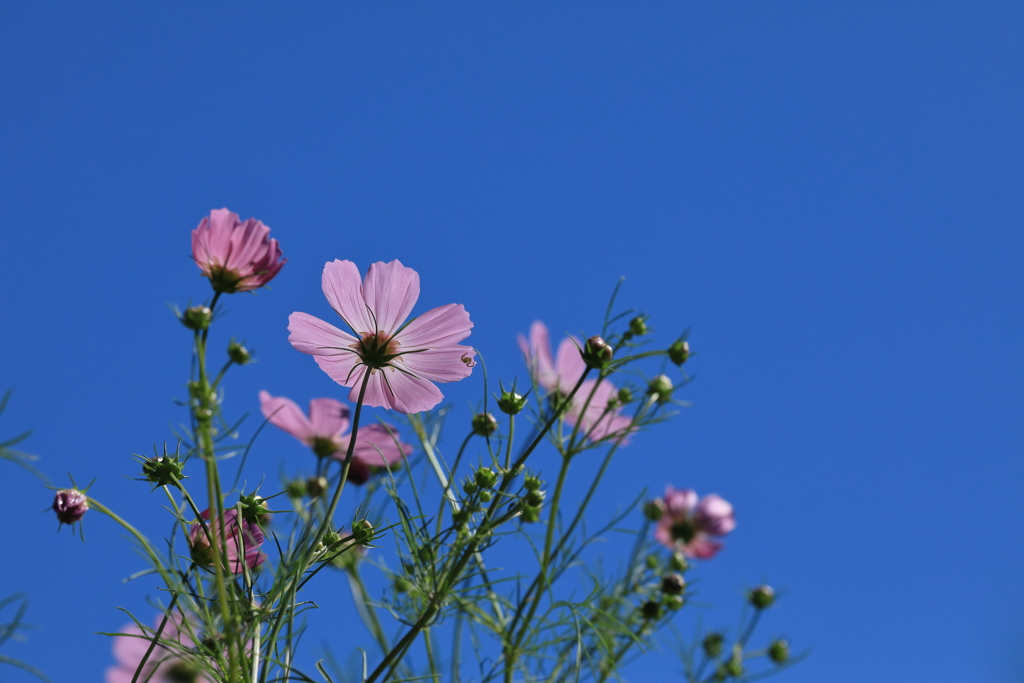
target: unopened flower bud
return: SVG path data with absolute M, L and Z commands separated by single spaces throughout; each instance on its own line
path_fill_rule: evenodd
M 491 469 L 485 467 L 477 470 L 474 477 L 476 483 L 479 487 L 489 489 L 495 485 L 497 481 L 497 474 Z
M 523 522 L 530 523 L 535 523 L 540 521 L 540 509 L 538 508 L 527 506 L 523 506 L 521 518 Z
M 724 636 L 720 633 L 712 632 L 705 637 L 702 643 L 703 650 L 708 658 L 716 658 L 722 654 L 724 647 Z
M 789 658 L 790 654 L 788 642 L 783 639 L 777 639 L 771 643 L 768 649 L 769 658 L 775 663 L 780 664 L 786 662 Z
M 493 495 L 490 490 L 483 489 L 479 491 L 479 498 L 482 502 L 486 503 L 491 501 Z
M 734 652 L 733 655 L 724 666 L 725 668 L 725 672 L 729 677 L 738 678 L 744 675 L 744 669 L 742 663 L 742 652 Z
M 179 482 L 184 478 L 183 471 L 183 463 L 174 456 L 168 455 L 160 457 L 148 458 L 143 461 L 142 475 L 157 486 L 179 486 Z
M 665 593 L 671 595 L 677 595 L 683 592 L 685 588 L 685 580 L 682 575 L 676 573 L 665 576 L 662 581 L 661 590 Z
M 482 413 L 475 415 L 472 419 L 472 429 L 473 433 L 479 436 L 489 437 L 497 430 L 498 424 L 496 418 L 489 413 Z
M 672 611 L 676 611 L 682 608 L 686 602 L 682 595 L 665 595 L 662 602 L 666 609 Z
M 662 613 L 662 607 L 660 603 L 650 600 L 642 605 L 640 609 L 644 619 L 653 621 L 661 617 Z
M 306 495 L 307 491 L 307 485 L 305 481 L 301 480 L 294 480 L 289 482 L 286 487 L 286 491 L 288 496 L 295 499 L 300 499 Z
M 762 585 L 755 588 L 748 593 L 748 600 L 755 608 L 760 610 L 765 609 L 771 606 L 775 599 L 775 593 L 772 587 L 766 585 Z
M 621 404 L 626 405 L 632 402 L 633 398 L 632 391 L 627 387 L 623 387 L 618 390 L 618 399 Z
M 645 560 L 645 564 L 648 569 L 652 570 L 656 570 L 659 566 L 660 562 L 658 556 L 652 553 L 646 556 Z
M 396 577 L 394 581 L 394 589 L 396 593 L 406 593 L 413 587 L 412 583 L 403 577 Z
M 522 411 L 526 404 L 528 399 L 513 391 L 503 392 L 497 402 L 499 408 L 504 414 L 515 415 Z
M 426 545 L 416 549 L 416 556 L 419 561 L 425 563 L 432 563 L 434 558 L 434 552 L 431 546 Z
M 257 494 L 253 493 L 246 496 L 240 497 L 239 502 L 243 519 L 253 524 L 260 524 L 269 511 L 263 498 Z
M 651 521 L 659 521 L 665 513 L 666 509 L 664 501 L 660 498 L 655 498 L 645 504 L 643 510 L 645 517 Z
M 675 571 L 680 572 L 685 572 L 689 567 L 688 561 L 681 552 L 676 551 L 670 556 L 669 563 L 669 567 Z
M 338 532 L 330 528 L 325 531 L 322 541 L 323 545 L 328 549 L 341 542 L 342 538 Z
M 371 475 L 371 471 L 369 465 L 361 459 L 353 458 L 348 468 L 347 481 L 357 485 L 361 485 L 367 482 Z
M 212 321 L 212 312 L 210 308 L 206 306 L 193 306 L 186 309 L 180 317 L 181 322 L 188 328 L 194 330 L 199 331 L 207 329 L 210 325 Z
M 538 508 L 542 506 L 545 499 L 545 492 L 541 490 L 534 490 L 528 492 L 524 499 L 528 506 Z
M 669 347 L 667 352 L 670 360 L 679 367 L 686 362 L 690 355 L 690 349 L 687 341 L 682 340 L 678 340 Z
M 527 475 L 524 479 L 524 487 L 529 491 L 533 491 L 537 490 L 541 487 L 542 483 L 541 478 L 531 475 Z
M 464 492 L 468 495 L 473 495 L 478 491 L 478 487 L 476 483 L 471 479 L 467 479 L 463 484 L 463 488 Z
M 323 494 L 327 490 L 328 482 L 326 478 L 322 476 L 318 477 L 311 477 L 306 480 L 306 493 L 312 498 L 317 498 Z
M 588 366 L 594 368 L 601 368 L 613 358 L 614 350 L 602 337 L 595 335 L 587 340 L 582 353 L 583 359 Z
M 649 382 L 648 389 L 648 394 L 656 397 L 658 403 L 665 403 L 671 399 L 673 388 L 673 384 L 670 378 L 663 374 L 654 378 Z
M 649 331 L 643 316 L 637 316 L 632 319 L 629 324 L 629 332 L 634 336 L 641 336 L 646 335 Z
M 233 340 L 229 343 L 228 352 L 229 357 L 235 364 L 242 365 L 248 364 L 251 360 L 251 353 L 241 344 Z
M 352 525 L 352 534 L 356 543 L 359 545 L 363 545 L 372 540 L 374 532 L 374 527 L 367 519 L 355 521 Z
M 52 508 L 56 514 L 60 523 L 70 525 L 81 520 L 84 515 L 89 509 L 87 497 L 83 492 L 73 489 L 63 489 L 56 492 Z

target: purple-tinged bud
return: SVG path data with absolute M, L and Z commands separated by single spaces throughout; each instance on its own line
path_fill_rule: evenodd
M 353 458 L 348 470 L 347 481 L 357 485 L 361 485 L 367 482 L 371 475 L 370 467 L 362 459 Z
M 601 337 L 596 335 L 588 339 L 585 344 L 582 354 L 582 358 L 589 367 L 599 369 L 612 359 L 615 350 Z
M 472 419 L 472 429 L 473 433 L 479 436 L 489 437 L 497 430 L 498 424 L 496 418 L 489 413 L 482 413 L 475 415 Z
M 784 663 L 790 658 L 790 652 L 788 642 L 783 639 L 777 639 L 769 645 L 768 652 L 769 658 L 775 663 L 779 664 Z
M 52 508 L 56 514 L 60 523 L 70 525 L 81 520 L 89 508 L 87 497 L 84 493 L 75 489 L 63 489 L 56 492 Z
M 661 590 L 665 593 L 671 595 L 677 595 L 682 593 L 685 589 L 685 580 L 682 575 L 676 573 L 665 576 L 662 581 Z
M 682 340 L 678 340 L 672 344 L 667 351 L 670 360 L 679 367 L 691 356 L 688 342 Z
M 773 588 L 767 585 L 762 585 L 755 588 L 748 593 L 748 600 L 756 609 L 761 610 L 768 608 L 774 603 L 775 595 Z
M 644 505 L 643 511 L 646 518 L 651 521 L 657 521 L 662 518 L 666 511 L 666 506 L 664 500 L 660 498 L 655 498 Z
M 183 325 L 192 330 L 199 331 L 208 329 L 212 321 L 212 310 L 206 306 L 193 306 L 188 308 L 181 314 L 180 319 Z

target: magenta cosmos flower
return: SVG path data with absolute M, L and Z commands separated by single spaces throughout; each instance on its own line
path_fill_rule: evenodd
M 518 336 L 519 345 L 532 375 L 537 384 L 548 392 L 564 396 L 569 394 L 587 368 L 580 352 L 581 345 L 578 339 L 568 337 L 560 342 L 556 357 L 552 356 L 549 330 L 539 319 L 532 324 L 528 341 L 522 334 Z M 586 380 L 577 392 L 566 416 L 566 421 L 572 425 L 578 424 L 590 440 L 595 441 L 621 433 L 620 442 L 625 444 L 632 419 L 620 413 L 618 407 L 609 408 L 609 402 L 617 398 L 617 389 L 613 383 L 606 380 Z
M 469 376 L 474 365 L 475 350 L 457 343 L 469 335 L 473 325 L 462 304 L 451 304 L 433 309 L 404 324 L 419 296 L 419 276 L 415 270 L 405 267 L 398 261 L 372 263 L 363 281 L 353 262 L 336 260 L 325 265 L 322 278 L 323 291 L 330 305 L 351 330 L 352 335 L 306 313 L 296 312 L 289 317 L 289 341 L 299 351 L 312 355 L 320 367 L 339 384 L 352 388 L 348 398 L 356 403 L 365 374 L 370 373 L 363 402 L 367 405 L 392 409 L 406 414 L 431 409 L 444 398 L 433 382 L 453 382 Z
M 349 408 L 337 400 L 329 398 L 311 399 L 308 418 L 290 398 L 271 396 L 267 391 L 260 391 L 259 396 L 262 414 L 273 424 L 291 435 L 310 448 L 320 457 L 332 457 L 343 461 L 352 435 L 344 434 L 349 428 Z M 357 484 L 364 483 L 375 469 L 394 464 L 412 452 L 413 447 L 398 440 L 396 429 L 390 425 L 377 423 L 359 427 L 348 479 Z
M 237 510 L 231 509 L 224 512 L 228 566 L 234 574 L 242 573 L 245 565 L 252 569 L 265 562 L 266 556 L 259 550 L 264 540 L 264 535 L 259 525 L 239 518 Z M 210 512 L 208 508 L 201 513 L 201 517 L 206 520 L 209 536 L 198 520 L 189 531 L 189 543 L 191 550 L 191 557 L 196 564 L 203 567 L 213 566 L 214 553 L 210 543 L 210 537 L 218 544 L 221 525 L 210 522 Z
M 209 679 L 203 676 L 197 667 L 181 656 L 181 650 L 166 647 L 160 643 L 177 644 L 187 649 L 194 646 L 192 639 L 183 631 L 182 624 L 183 616 L 175 611 L 165 626 L 157 645 L 148 659 L 139 680 L 151 683 L 208 683 Z M 135 674 L 151 643 L 153 634 L 164 617 L 160 614 L 155 622 L 154 631 L 145 635 L 135 623 L 121 628 L 125 635 L 115 636 L 113 643 L 113 652 L 117 664 L 108 668 L 105 677 L 106 683 L 131 683 Z
M 691 558 L 710 559 L 722 548 L 722 543 L 713 539 L 730 533 L 736 526 L 732 505 L 718 495 L 710 494 L 699 500 L 695 490 L 676 490 L 667 485 L 663 501 L 664 512 L 658 522 L 654 538 L 670 549 L 680 551 Z
M 276 239 L 269 238 L 270 228 L 254 218 L 241 222 L 238 215 L 226 209 L 212 210 L 208 217 L 204 217 L 192 234 L 192 244 L 193 258 L 205 277 L 209 278 L 215 292 L 230 293 L 250 291 L 266 285 L 281 269 L 286 262 Z

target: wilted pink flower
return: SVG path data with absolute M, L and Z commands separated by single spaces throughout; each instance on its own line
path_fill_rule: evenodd
M 438 404 L 444 396 L 432 382 L 453 382 L 469 376 L 474 365 L 475 350 L 457 343 L 469 335 L 473 325 L 462 304 L 451 304 L 429 310 L 402 327 L 419 297 L 419 276 L 415 270 L 405 267 L 398 261 L 372 263 L 363 281 L 353 262 L 336 260 L 325 264 L 321 286 L 329 304 L 356 336 L 343 331 L 309 314 L 297 312 L 289 317 L 290 343 L 301 352 L 313 355 L 319 366 L 340 385 L 353 388 L 348 399 L 357 401 L 365 373 L 370 372 L 364 404 L 410 413 L 427 410 Z
M 320 457 L 333 457 L 343 461 L 352 435 L 344 434 L 349 428 L 349 408 L 337 400 L 329 398 L 311 399 L 308 418 L 295 403 L 288 398 L 271 396 L 268 392 L 262 390 L 259 394 L 262 414 L 273 424 L 291 435 L 310 448 Z M 372 470 L 398 462 L 413 451 L 412 446 L 397 440 L 397 430 L 391 425 L 373 423 L 359 428 L 348 478 L 356 484 L 365 483 Z
M 269 238 L 270 228 L 254 218 L 241 222 L 238 215 L 226 209 L 212 210 L 209 217 L 204 217 L 192 234 L 192 244 L 193 258 L 205 277 L 209 277 L 215 292 L 230 293 L 250 291 L 266 285 L 281 269 L 286 262 L 276 239 Z
M 177 611 L 169 618 L 153 651 L 147 660 L 139 680 L 151 683 L 208 683 L 209 679 L 202 675 L 197 667 L 182 657 L 179 650 L 166 647 L 162 643 L 175 643 L 187 649 L 195 644 L 183 629 L 182 624 L 183 616 Z M 108 668 L 105 677 L 106 683 L 130 683 L 151 644 L 153 635 L 163 619 L 161 614 L 155 622 L 154 631 L 145 634 L 134 623 L 121 628 L 124 635 L 114 637 L 113 652 L 117 664 Z
M 224 512 L 228 565 L 233 573 L 241 573 L 245 570 L 240 558 L 244 558 L 244 565 L 252 569 L 264 562 L 267 557 L 259 550 L 264 540 L 264 534 L 259 525 L 239 518 L 237 510 L 231 509 Z M 201 523 L 197 521 L 189 531 L 189 542 L 192 560 L 200 566 L 207 567 L 213 566 L 214 554 L 210 544 L 210 536 L 220 548 L 219 536 L 221 524 L 210 522 L 210 512 L 208 508 L 201 513 L 201 517 L 207 522 L 206 526 L 209 531 L 209 536 Z
M 63 489 L 56 492 L 52 508 L 55 512 L 61 524 L 71 524 L 80 521 L 89 508 L 87 497 L 84 493 L 75 489 Z
M 680 551 L 691 558 L 710 559 L 722 548 L 722 544 L 713 539 L 730 533 L 736 526 L 732 505 L 716 494 L 710 494 L 699 500 L 695 490 L 676 490 L 668 485 L 664 498 L 664 513 L 659 520 L 655 533 L 656 539 L 670 549 Z
M 581 355 L 579 339 L 568 337 L 560 342 L 556 357 L 552 357 L 548 328 L 540 321 L 535 321 L 531 327 L 529 341 L 522 335 L 518 336 L 519 345 L 530 371 L 538 385 L 549 392 L 561 395 L 569 394 L 587 367 Z M 627 443 L 626 434 L 632 419 L 621 414 L 613 401 L 617 396 L 617 389 L 613 383 L 606 379 L 598 384 L 597 380 L 587 380 L 580 386 L 566 415 L 566 421 L 572 425 L 579 423 L 580 427 L 590 440 L 595 441 L 621 433 L 620 443 Z

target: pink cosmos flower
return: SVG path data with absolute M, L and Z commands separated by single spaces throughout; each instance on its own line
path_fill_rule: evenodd
M 253 569 L 265 561 L 266 555 L 259 550 L 264 540 L 264 534 L 259 525 L 239 518 L 237 510 L 231 509 L 224 512 L 228 566 L 234 574 L 242 573 L 245 565 Z M 206 520 L 209 531 L 209 537 L 201 524 L 196 522 L 189 531 L 189 542 L 192 558 L 199 566 L 208 567 L 213 565 L 214 554 L 210 544 L 210 537 L 219 545 L 220 524 L 210 522 L 210 512 L 208 508 L 201 513 L 201 517 Z
M 469 335 L 473 325 L 462 304 L 451 304 L 435 308 L 404 324 L 419 296 L 419 276 L 415 270 L 405 267 L 398 261 L 372 263 L 363 281 L 353 262 L 336 260 L 325 265 L 322 278 L 323 291 L 330 305 L 352 331 L 354 336 L 306 313 L 296 312 L 289 317 L 289 341 L 299 351 L 312 355 L 320 367 L 339 384 L 352 388 L 348 398 L 356 403 L 365 373 L 370 373 L 364 399 L 366 405 L 413 413 L 430 409 L 444 398 L 433 382 L 453 382 L 469 376 L 474 365 L 475 350 L 457 343 Z
M 333 457 L 342 461 L 347 453 L 351 436 L 345 433 L 349 428 L 349 408 L 337 400 L 329 398 L 311 399 L 308 418 L 295 403 L 288 398 L 271 396 L 268 392 L 262 390 L 259 394 L 262 413 L 269 421 L 312 449 L 320 457 Z M 374 469 L 394 464 L 412 453 L 413 447 L 397 439 L 397 430 L 391 425 L 377 423 L 359 427 L 348 479 L 357 484 L 365 483 Z
M 586 370 L 586 365 L 580 353 L 581 343 L 574 337 L 568 337 L 560 342 L 556 357 L 552 357 L 550 338 L 547 327 L 539 320 L 531 325 L 529 341 L 522 335 L 518 336 L 519 345 L 530 371 L 538 385 L 550 393 L 568 395 Z M 624 444 L 629 440 L 626 435 L 632 421 L 629 417 L 621 414 L 617 407 L 609 408 L 609 402 L 617 398 L 617 389 L 613 383 L 606 379 L 599 382 L 595 380 L 587 380 L 580 386 L 566 415 L 566 421 L 572 425 L 578 424 L 591 441 L 596 441 L 621 433 L 620 443 Z
M 722 548 L 722 543 L 713 539 L 729 534 L 736 526 L 732 505 L 718 495 L 710 494 L 699 500 L 695 490 L 676 490 L 667 485 L 664 497 L 664 513 L 658 522 L 654 537 L 667 548 L 680 551 L 691 558 L 710 559 Z
M 266 285 L 281 269 L 286 262 L 276 239 L 269 238 L 270 228 L 252 217 L 242 223 L 238 215 L 226 209 L 212 210 L 209 217 L 204 217 L 192 234 L 192 244 L 193 258 L 205 277 L 209 278 L 216 292 L 230 293 L 250 291 Z
M 209 683 L 209 679 L 202 675 L 197 667 L 180 656 L 180 651 L 158 644 L 148 658 L 139 680 L 151 683 Z M 131 683 L 139 664 L 143 659 L 152 641 L 152 631 L 145 636 L 138 626 L 132 624 L 121 628 L 124 635 L 114 637 L 113 652 L 117 664 L 108 668 L 105 675 L 105 683 Z M 195 645 L 182 627 L 183 616 L 175 611 L 165 626 L 159 640 L 163 642 L 176 643 L 187 648 Z M 159 615 L 154 626 L 154 633 L 164 616 Z

